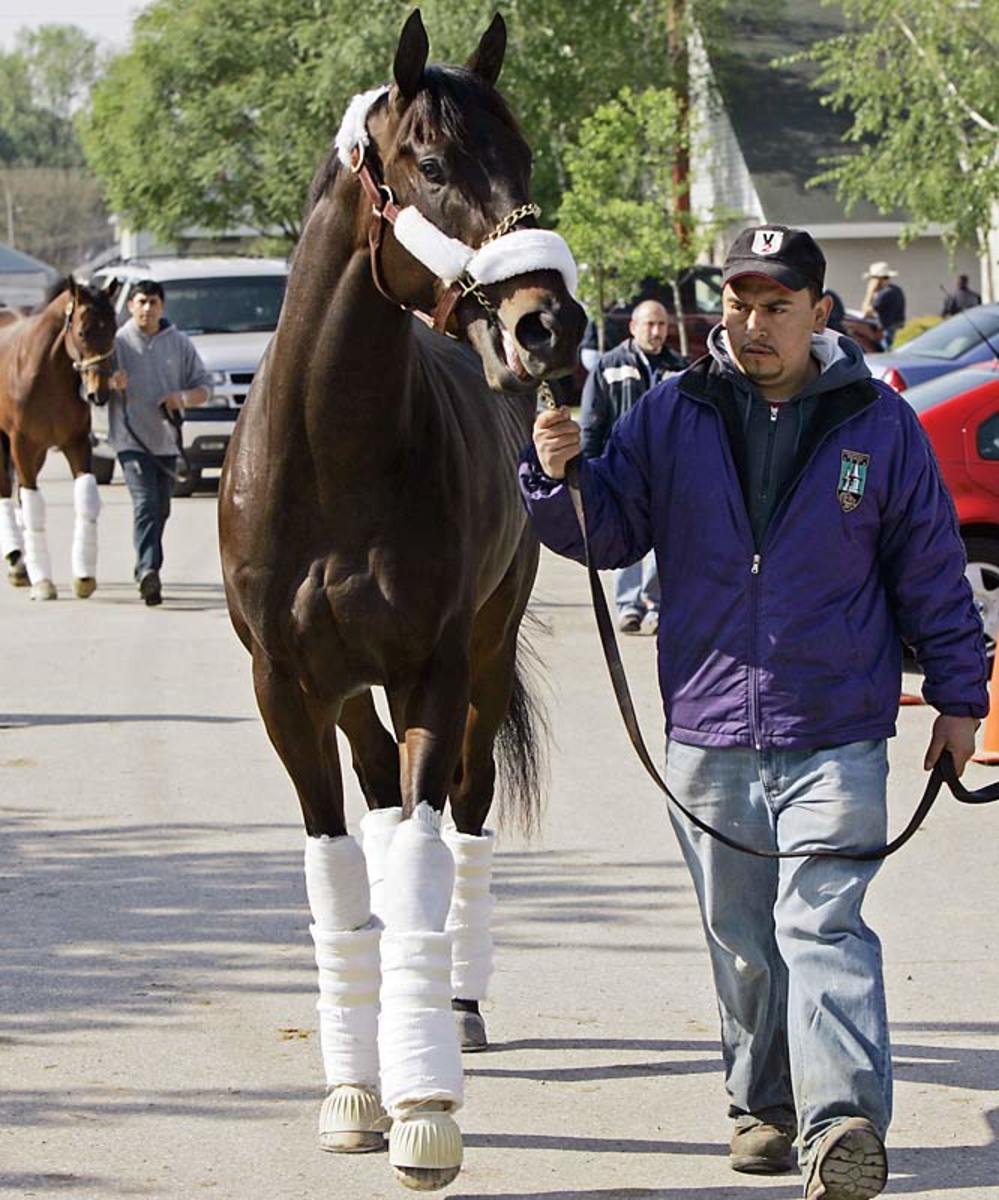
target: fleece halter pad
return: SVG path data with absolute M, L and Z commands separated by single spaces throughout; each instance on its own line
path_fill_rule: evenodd
M 578 279 L 576 263 L 566 241 L 556 232 L 539 229 L 516 229 L 498 236 L 477 249 L 447 234 L 411 205 L 400 209 L 393 222 L 395 236 L 408 253 L 447 284 L 466 277 L 471 283 L 487 285 L 533 271 L 554 270 L 560 273 L 570 294 L 575 294 Z M 389 90 L 386 85 L 354 96 L 345 113 L 335 140 L 339 161 L 355 172 L 370 141 L 366 122 L 370 110 Z

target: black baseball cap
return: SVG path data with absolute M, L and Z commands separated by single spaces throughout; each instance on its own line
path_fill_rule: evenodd
M 733 241 L 723 266 L 723 285 L 741 276 L 763 276 L 792 291 L 799 291 L 814 285 L 819 293 L 823 292 L 826 261 L 818 245 L 807 231 L 780 225 L 765 225 L 745 229 Z

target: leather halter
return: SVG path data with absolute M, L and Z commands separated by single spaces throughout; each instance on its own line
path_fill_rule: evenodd
M 380 256 L 386 223 L 394 225 L 401 211 L 389 186 L 375 182 L 367 163 L 363 146 L 357 144 L 351 152 L 350 170 L 357 178 L 371 205 L 371 218 L 368 229 L 368 239 L 372 278 L 377 290 L 394 305 L 412 312 L 437 332 L 444 334 L 458 300 L 466 295 L 472 294 L 489 316 L 495 316 L 496 310 L 485 295 L 479 283 L 467 275 L 459 277 L 448 283 L 439 298 L 432 314 L 403 303 L 388 290 L 380 266 Z M 483 245 L 513 230 L 524 217 L 541 215 L 537 205 L 529 204 L 507 215 L 483 241 Z
M 71 298 L 66 306 L 63 333 L 64 344 L 74 370 L 79 374 L 111 358 L 114 353 L 114 346 L 104 353 L 83 358 L 78 351 L 74 354 L 70 341 L 72 316 L 75 309 L 75 298 Z M 110 368 L 105 368 L 100 374 L 111 374 Z

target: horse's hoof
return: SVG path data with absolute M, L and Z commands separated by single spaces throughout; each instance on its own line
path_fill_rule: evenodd
M 97 586 L 96 579 L 92 577 L 78 577 L 73 580 L 74 592 L 77 598 L 87 598 L 93 594 Z
M 467 1053 L 481 1051 L 489 1048 L 485 1024 L 481 1015 L 476 1012 L 456 1010 L 453 1015 L 458 1032 L 460 1044 L 462 1051 Z
M 322 1150 L 337 1153 L 363 1153 L 383 1150 L 388 1119 L 376 1094 L 368 1088 L 341 1085 L 332 1089 L 324 1099 L 319 1116 L 319 1145 Z
M 27 587 L 29 584 L 29 579 L 26 568 L 21 561 L 9 567 L 8 572 L 8 578 L 11 585 L 15 587 Z
M 43 579 L 32 585 L 31 590 L 31 599 L 45 601 L 57 599 L 57 591 L 53 583 L 49 580 Z
M 411 1190 L 426 1191 L 440 1190 L 450 1184 L 459 1174 L 463 1157 L 463 1149 L 460 1129 L 450 1113 L 426 1108 L 416 1108 L 393 1122 L 389 1137 L 389 1162 L 398 1181 Z

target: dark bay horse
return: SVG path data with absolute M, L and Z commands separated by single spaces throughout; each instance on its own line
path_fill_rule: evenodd
M 517 452 L 529 439 L 540 381 L 571 371 L 584 324 L 570 253 L 558 235 L 538 229 L 529 196 L 530 152 L 495 85 L 506 46 L 505 26 L 497 16 L 464 69 L 427 67 L 427 36 L 417 11 L 406 22 L 395 57 L 393 85 L 355 98 L 337 135 L 336 151 L 317 173 L 279 324 L 230 445 L 220 490 L 220 541 L 227 600 L 235 631 L 251 654 L 256 699 L 270 737 L 297 790 L 305 823 L 305 874 L 320 981 L 320 1032 L 328 1092 L 320 1116 L 320 1145 L 336 1152 L 378 1149 L 390 1119 L 389 1160 L 408 1187 L 443 1187 L 461 1168 L 461 1135 L 450 1113 L 461 1104 L 460 1027 L 467 1049 L 486 1045 L 478 1007 L 491 966 L 491 832 L 483 828 L 494 792 L 494 747 L 509 749 L 523 804 L 537 803 L 529 703 L 517 666 L 518 634 L 539 558 L 516 488 Z M 344 730 L 369 811 L 362 821 L 363 850 L 347 832 L 336 726 Z M 384 687 L 394 730 L 385 730 L 371 700 L 371 687 Z M 435 310 L 435 333 L 406 310 Z M 448 799 L 455 828 L 441 832 L 440 815 Z
M 33 599 L 55 599 L 57 595 L 46 539 L 45 504 L 36 480 L 51 447 L 64 453 L 73 474 L 75 518 L 72 557 L 75 595 L 85 599 L 96 589 L 97 521 L 100 505 L 91 459 L 91 404 L 108 402 L 116 322 L 112 301 L 118 285 L 114 280 L 106 290 L 90 289 L 69 278 L 52 289 L 50 301 L 32 316 L 7 315 L 0 325 L 0 552 L 7 561 L 9 580 L 16 586 L 31 585 Z M 12 497 L 12 465 L 17 473 L 20 515 Z

